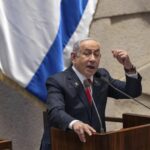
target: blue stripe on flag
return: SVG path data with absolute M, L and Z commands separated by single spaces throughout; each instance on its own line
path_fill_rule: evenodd
M 70 0 L 62 0 L 61 5 L 61 17 L 59 30 L 55 40 L 54 41 L 47 54 L 37 71 L 30 82 L 26 88 L 28 90 L 32 93 L 38 97 L 44 102 L 46 101 L 47 93 L 46 87 L 45 84 L 46 81 L 49 76 L 61 71 L 64 69 L 63 52 L 64 47 L 65 47 L 69 40 L 72 35 L 76 29 L 79 23 L 85 8 L 87 4 L 88 0 L 74 0 L 70 2 Z

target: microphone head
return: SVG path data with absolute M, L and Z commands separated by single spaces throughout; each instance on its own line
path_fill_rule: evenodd
M 95 77 L 101 79 L 103 81 L 108 83 L 109 82 L 105 75 L 101 75 L 100 72 L 96 72 L 95 75 Z
M 101 78 L 101 76 L 100 72 L 96 72 L 95 75 L 96 78 Z

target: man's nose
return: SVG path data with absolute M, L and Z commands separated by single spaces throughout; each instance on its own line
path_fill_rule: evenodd
M 90 56 L 90 61 L 95 61 L 96 59 L 95 55 L 92 53 Z

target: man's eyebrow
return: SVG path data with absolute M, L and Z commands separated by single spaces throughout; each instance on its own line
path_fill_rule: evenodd
M 94 49 L 84 49 L 90 51 Z M 100 51 L 100 49 L 96 49 L 95 51 Z
M 96 49 L 95 51 L 98 52 L 96 51 L 100 52 L 100 49 Z

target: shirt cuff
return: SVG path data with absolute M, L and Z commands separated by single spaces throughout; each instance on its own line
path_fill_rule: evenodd
M 73 124 L 77 122 L 78 121 L 80 120 L 74 120 L 72 121 L 71 121 L 69 125 L 69 129 L 72 129 Z
M 127 76 L 133 78 L 138 79 L 138 73 L 137 72 L 135 73 L 129 73 L 131 74 L 127 73 L 126 74 Z

